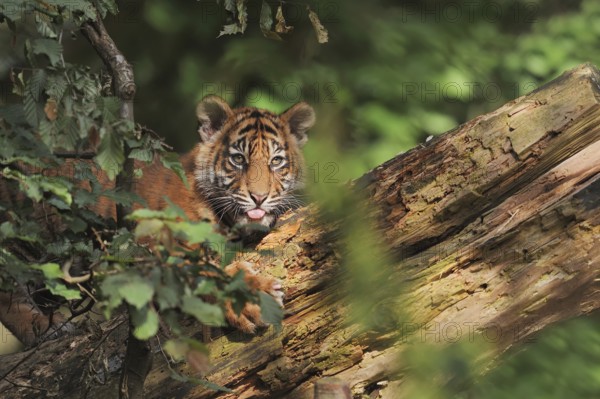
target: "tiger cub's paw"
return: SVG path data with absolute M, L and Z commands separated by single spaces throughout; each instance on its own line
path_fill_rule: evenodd
M 284 295 L 281 282 L 273 277 L 258 274 L 253 268 L 252 263 L 244 261 L 236 261 L 225 268 L 226 273 L 230 275 L 235 275 L 239 270 L 244 270 L 244 279 L 249 288 L 254 291 L 262 291 L 271 295 L 282 308 Z M 262 319 L 260 305 L 253 303 L 246 303 L 241 313 L 238 315 L 233 309 L 230 302 L 226 302 L 226 319 L 230 325 L 248 334 L 255 334 L 257 327 L 263 327 L 267 325 Z

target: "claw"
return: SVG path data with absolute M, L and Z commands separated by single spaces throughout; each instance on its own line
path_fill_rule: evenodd
M 238 270 L 244 270 L 246 274 L 245 280 L 251 289 L 265 292 L 271 295 L 279 305 L 283 308 L 284 293 L 281 281 L 272 277 L 258 274 L 254 269 L 252 263 L 244 261 L 236 262 L 226 267 L 226 271 L 233 276 Z M 254 334 L 257 327 L 261 327 L 266 325 L 262 320 L 260 307 L 255 304 L 246 304 L 240 315 L 235 315 L 229 303 L 226 315 L 228 320 L 231 325 L 249 334 Z
M 282 307 L 283 307 L 283 300 L 285 296 L 284 292 L 282 290 L 283 288 L 281 283 L 279 280 L 275 280 L 272 285 L 271 289 L 269 292 L 270 295 L 273 296 L 277 303 Z

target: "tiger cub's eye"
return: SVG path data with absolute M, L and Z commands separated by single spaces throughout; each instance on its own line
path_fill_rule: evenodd
M 271 166 L 275 166 L 273 167 L 279 166 L 283 163 L 284 159 L 284 158 L 280 156 L 275 156 L 271 161 Z
M 245 161 L 245 157 L 241 154 L 235 154 L 230 157 L 230 158 L 234 164 L 239 165 L 243 165 Z

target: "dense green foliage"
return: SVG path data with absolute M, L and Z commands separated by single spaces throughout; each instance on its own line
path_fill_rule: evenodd
M 237 280 L 223 277 L 212 284 L 189 280 L 178 268 L 157 269 L 144 262 L 130 262 L 142 250 L 134 243 L 133 234 L 84 210 L 101 192 L 76 189 L 66 178 L 29 178 L 10 166 L 18 161 L 38 167 L 41 155 L 47 163 L 64 162 L 50 154 L 56 148 L 77 149 L 92 128 L 99 131 L 103 146 L 95 161 L 114 175 L 125 157 L 124 143 L 137 150 L 129 156 L 148 161 L 150 153 L 164 150 L 161 143 L 146 136 L 138 142 L 139 128 L 118 119 L 116 98 L 103 94 L 98 73 L 100 63 L 86 41 L 69 37 L 69 30 L 93 15 L 92 4 L 106 14 L 107 28 L 134 66 L 138 91 L 135 105 L 136 121 L 153 128 L 179 151 L 187 151 L 196 141 L 195 103 L 206 94 L 219 94 L 235 105 L 252 105 L 279 111 L 302 99 L 316 107 L 318 119 L 307 148 L 310 193 L 329 204 L 332 216 L 361 210 L 340 191 L 331 188 L 440 133 L 526 93 L 571 67 L 588 60 L 600 66 L 600 2 L 592 0 L 409 1 L 308 1 L 328 33 L 328 43 L 320 43 L 304 1 L 266 2 L 249 0 L 245 9 L 237 9 L 237 2 L 151 0 L 122 3 L 118 15 L 111 0 L 70 0 L 65 20 L 75 24 L 60 34 L 63 22 L 44 11 L 15 27 L 24 3 L 34 7 L 39 2 L 3 1 L 1 11 L 8 19 L 0 28 L 0 76 L 4 78 L 2 118 L 0 152 L 3 174 L 19 183 L 31 201 L 44 200 L 60 214 L 69 229 L 59 239 L 43 236 L 39 225 L 26 220 L 27 208 L 13 212 L 13 223 L 0 225 L 1 238 L 28 240 L 54 255 L 32 268 L 5 252 L 2 272 L 21 280 L 45 277 L 49 290 L 70 300 L 81 292 L 59 282 L 65 252 L 97 265 L 109 311 L 123 301 L 139 311 L 138 337 L 150 337 L 157 329 L 156 302 L 162 315 L 180 308 L 205 321 L 222 323 L 219 307 L 189 305 L 197 293 L 249 299 Z M 595 397 L 599 393 L 597 322 L 582 320 L 549 332 L 481 380 L 476 377 L 478 345 L 468 342 L 439 353 L 419 346 L 410 360 L 413 372 L 408 378 L 416 398 L 475 397 Z M 368 256 L 377 238 L 359 239 L 360 219 L 347 222 L 348 253 L 345 265 L 358 276 L 351 288 L 357 297 L 359 319 L 395 287 L 370 295 L 379 276 L 372 274 L 373 259 Z M 142 222 L 137 233 L 183 230 L 170 212 L 136 215 Z M 104 251 L 90 236 L 78 234 L 96 225 L 110 239 Z M 202 253 L 187 253 L 182 257 L 166 257 L 166 263 L 189 265 L 202 259 Z M 202 224 L 195 225 L 191 240 L 215 239 Z M 57 118 L 50 122 L 44 109 L 50 97 L 59 105 Z M 187 351 L 187 341 L 169 344 L 174 354 Z M 112 199 L 128 203 L 134 199 L 119 192 L 108 192 Z M 438 372 L 447 383 L 431 384 L 431 376 Z M 85 167 L 74 176 L 87 180 L 90 171 Z M 16 14 L 7 13 L 7 5 L 18 3 Z M 33 139 L 34 130 L 42 133 L 43 142 Z M 276 17 L 280 7 L 286 23 Z
M 105 219 L 88 208 L 103 197 L 127 206 L 144 201 L 116 184 L 108 189 L 93 171 L 100 170 L 113 182 L 123 171 L 126 158 L 150 163 L 155 156 L 183 178 L 182 167 L 175 154 L 165 151 L 164 143 L 137 125 L 121 116 L 122 100 L 111 95 L 110 85 L 106 88 L 98 70 L 70 62 L 64 51 L 63 40 L 87 21 L 118 10 L 113 0 L 85 1 L 52 1 L 45 3 L 33 1 L 6 1 L 0 4 L 0 17 L 15 37 L 24 40 L 24 65 L 13 65 L 9 76 L 12 86 L 11 99 L 0 108 L 0 154 L 1 176 L 13 194 L 21 190 L 22 195 L 11 202 L 0 203 L 0 256 L 0 289 L 11 290 L 16 284 L 46 290 L 57 297 L 60 303 L 81 299 L 96 300 L 108 318 L 121 304 L 127 304 L 137 339 L 149 339 L 157 334 L 160 316 L 170 327 L 176 338 L 165 343 L 165 348 L 176 360 L 204 350 L 202 344 L 182 335 L 178 321 L 183 312 L 210 326 L 225 326 L 224 303 L 229 300 L 238 313 L 246 301 L 259 301 L 259 295 L 250 291 L 244 281 L 242 272 L 229 277 L 215 260 L 214 252 L 232 253 L 223 236 L 215 233 L 209 223 L 188 221 L 183 212 L 174 205 L 163 211 L 137 210 L 127 217 L 136 222 L 135 231 L 129 231 L 124 220 Z M 282 317 L 278 306 L 263 306 L 265 319 L 277 323 Z M 99 142 L 92 160 L 75 160 L 90 149 L 90 139 L 96 137 Z M 261 296 L 260 303 L 276 303 L 269 295 Z M 80 274 L 74 279 L 70 272 L 76 270 Z M 223 263 L 231 257 L 222 256 Z M 145 237 L 153 238 L 144 244 Z

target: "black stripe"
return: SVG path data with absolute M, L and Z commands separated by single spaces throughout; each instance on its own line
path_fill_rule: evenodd
M 222 144 L 224 148 L 228 147 L 230 142 L 230 137 L 228 135 L 224 135 L 223 137 L 223 141 Z
M 241 125 L 245 122 L 250 120 L 251 119 L 250 115 L 243 115 L 243 118 L 239 119 L 241 120 L 236 120 L 235 123 L 232 124 L 232 126 L 228 127 L 227 132 L 224 134 L 229 134 L 233 131 L 234 131 Z
M 249 147 L 248 151 L 249 153 L 253 153 L 257 151 L 258 140 L 251 140 L 249 143 Z
M 257 126 L 255 122 L 254 124 L 249 124 L 241 129 L 238 133 L 239 135 L 243 135 L 248 132 L 253 130 L 257 130 Z
M 247 142 L 248 141 L 246 137 L 245 136 L 237 139 L 231 146 L 233 148 L 240 152 L 244 153 L 246 152 Z
M 283 130 L 283 128 L 278 117 L 274 115 L 270 114 L 266 115 L 265 114 L 266 119 L 273 123 L 274 126 L 276 130 L 281 131 Z
M 263 123 L 263 129 L 265 133 L 267 133 L 271 134 L 276 137 L 278 137 L 278 132 L 268 125 Z

